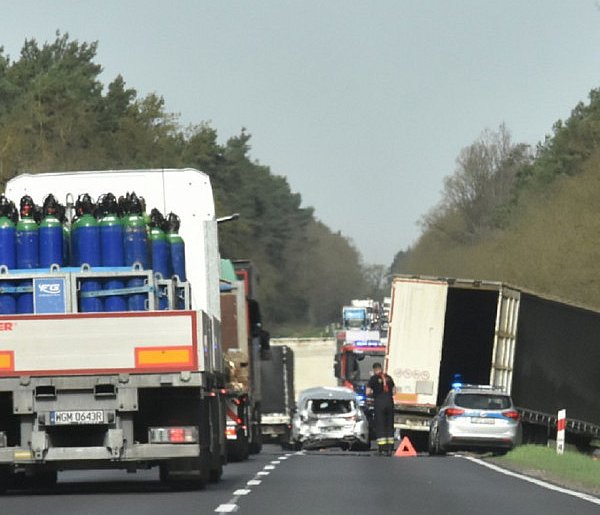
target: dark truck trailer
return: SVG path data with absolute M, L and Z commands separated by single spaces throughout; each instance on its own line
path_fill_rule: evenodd
M 558 409 L 567 409 L 567 439 L 582 446 L 600 434 L 600 375 L 597 370 L 600 359 L 600 312 L 548 298 L 503 283 L 442 278 L 399 276 L 393 280 L 389 338 L 386 359 L 387 370 L 397 382 L 395 426 L 405 430 L 428 431 L 431 417 L 446 395 L 453 382 L 496 385 L 510 393 L 523 418 L 525 441 L 545 441 L 555 433 Z
M 284 445 L 288 445 L 290 438 L 291 426 L 295 403 L 294 382 L 294 358 L 293 351 L 287 346 L 272 346 L 270 350 L 271 354 L 271 360 L 263 362 L 261 369 L 262 395 L 262 418 L 261 423 L 263 436 L 275 439 Z

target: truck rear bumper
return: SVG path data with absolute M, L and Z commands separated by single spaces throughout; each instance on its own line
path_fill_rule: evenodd
M 178 458 L 187 458 L 198 457 L 201 453 L 199 444 L 136 444 L 125 450 L 116 458 L 108 447 L 56 447 L 47 449 L 41 459 L 36 459 L 32 449 L 22 448 L 6 448 L 0 449 L 0 464 L 28 465 L 53 462 L 59 464 L 67 464 L 71 462 L 87 462 L 88 467 L 90 461 L 104 462 L 114 465 L 119 463 L 160 460 Z

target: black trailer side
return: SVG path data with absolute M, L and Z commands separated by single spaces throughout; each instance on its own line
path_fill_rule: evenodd
M 596 436 L 600 422 L 600 313 L 587 309 L 543 298 L 534 294 L 522 292 L 521 297 L 513 373 L 512 394 L 515 404 L 522 409 L 525 419 L 545 425 L 551 436 L 555 429 L 555 418 L 559 409 L 566 409 L 568 419 L 567 434 L 581 434 L 580 441 Z

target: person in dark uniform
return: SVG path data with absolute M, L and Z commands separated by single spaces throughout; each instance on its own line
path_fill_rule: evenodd
M 366 395 L 374 397 L 374 415 L 376 439 L 378 448 L 378 454 L 390 456 L 393 454 L 394 442 L 394 419 L 393 414 L 394 408 L 393 397 L 395 390 L 394 380 L 388 375 L 384 373 L 380 363 L 373 363 L 373 374 L 367 384 Z

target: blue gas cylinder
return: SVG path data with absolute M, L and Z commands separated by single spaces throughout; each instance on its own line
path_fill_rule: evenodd
M 21 218 L 16 227 L 16 266 L 20 269 L 26 269 L 37 268 L 39 265 L 39 228 L 34 218 L 35 206 L 33 200 L 27 195 L 21 198 L 20 209 L 20 214 Z
M 4 195 L 0 195 L 0 266 L 3 265 L 10 269 L 16 268 L 16 230 L 14 220 L 11 218 L 14 206 Z
M 125 262 L 123 227 L 122 222 L 118 214 L 118 207 L 116 198 L 110 193 L 102 197 L 99 203 L 99 209 L 101 214 L 101 218 L 99 223 L 102 259 L 102 266 L 108 267 L 110 266 L 119 267 L 124 266 Z M 127 311 L 127 299 L 122 295 L 111 295 L 105 297 L 104 304 L 104 310 L 109 312 L 122 311 Z M 108 290 L 121 289 L 125 287 L 124 280 L 117 278 L 105 280 L 104 289 Z
M 101 265 L 100 236 L 98 223 L 92 214 L 94 207 L 88 194 L 83 194 L 78 198 L 75 209 L 77 218 L 73 224 L 72 231 L 72 250 L 75 258 L 74 265 L 79 266 L 87 264 L 92 267 Z M 99 312 L 103 311 L 103 303 L 100 297 L 81 297 L 79 306 L 81 312 Z M 80 292 L 98 291 L 102 289 L 99 279 L 81 279 Z
M 39 266 L 42 268 L 49 268 L 53 265 L 63 266 L 64 262 L 64 246 L 63 229 L 62 224 L 58 217 L 60 216 L 60 210 L 58 202 L 51 193 L 44 199 L 43 210 L 43 218 L 40 224 L 39 231 Z
M 132 266 L 137 263 L 144 269 L 149 269 L 148 237 L 144 213 L 144 207 L 140 198 L 133 192 L 119 199 L 119 206 L 123 215 L 124 246 L 125 258 L 125 266 Z M 143 311 L 148 309 L 146 303 L 147 295 L 140 293 L 138 294 L 132 294 L 128 296 L 128 307 L 129 311 Z M 126 286 L 132 288 L 145 286 L 145 281 L 143 277 L 129 279 Z
M 179 217 L 173 213 L 170 213 L 167 218 L 167 237 L 170 247 L 170 253 L 173 275 L 177 275 L 181 282 L 185 282 L 186 280 L 185 244 L 183 238 L 179 235 L 180 221 Z
M 155 274 L 160 274 L 163 279 L 169 279 L 172 274 L 170 246 L 165 232 L 166 224 L 164 217 L 157 209 L 152 209 L 150 217 L 150 238 L 152 261 L 152 269 Z M 166 310 L 169 306 L 168 298 L 164 297 L 159 297 L 159 310 Z
M 20 218 L 16 228 L 16 265 L 18 269 L 32 269 L 39 267 L 39 228 L 34 216 L 36 212 L 36 207 L 31 197 L 26 195 L 21 198 L 20 205 Z M 33 293 L 31 292 L 17 294 L 17 313 L 22 314 L 33 313 Z M 17 283 L 22 287 L 32 287 L 32 280 L 27 280 Z
M 14 204 L 3 195 L 0 195 L 0 266 L 6 266 L 9 270 L 15 268 L 16 264 L 16 230 L 14 220 Z M 11 293 L 4 293 L 0 292 L 0 314 L 15 314 L 17 309 L 16 302 L 16 296 Z M 1 280 L 0 283 L 0 288 L 9 288 L 14 286 L 13 282 Z
M 150 228 L 150 237 L 152 261 L 152 268 L 155 273 L 160 273 L 164 279 L 170 278 L 172 274 L 171 258 L 169 242 L 164 229 L 166 225 L 165 220 L 161 213 L 157 209 L 153 209 L 151 213 Z

